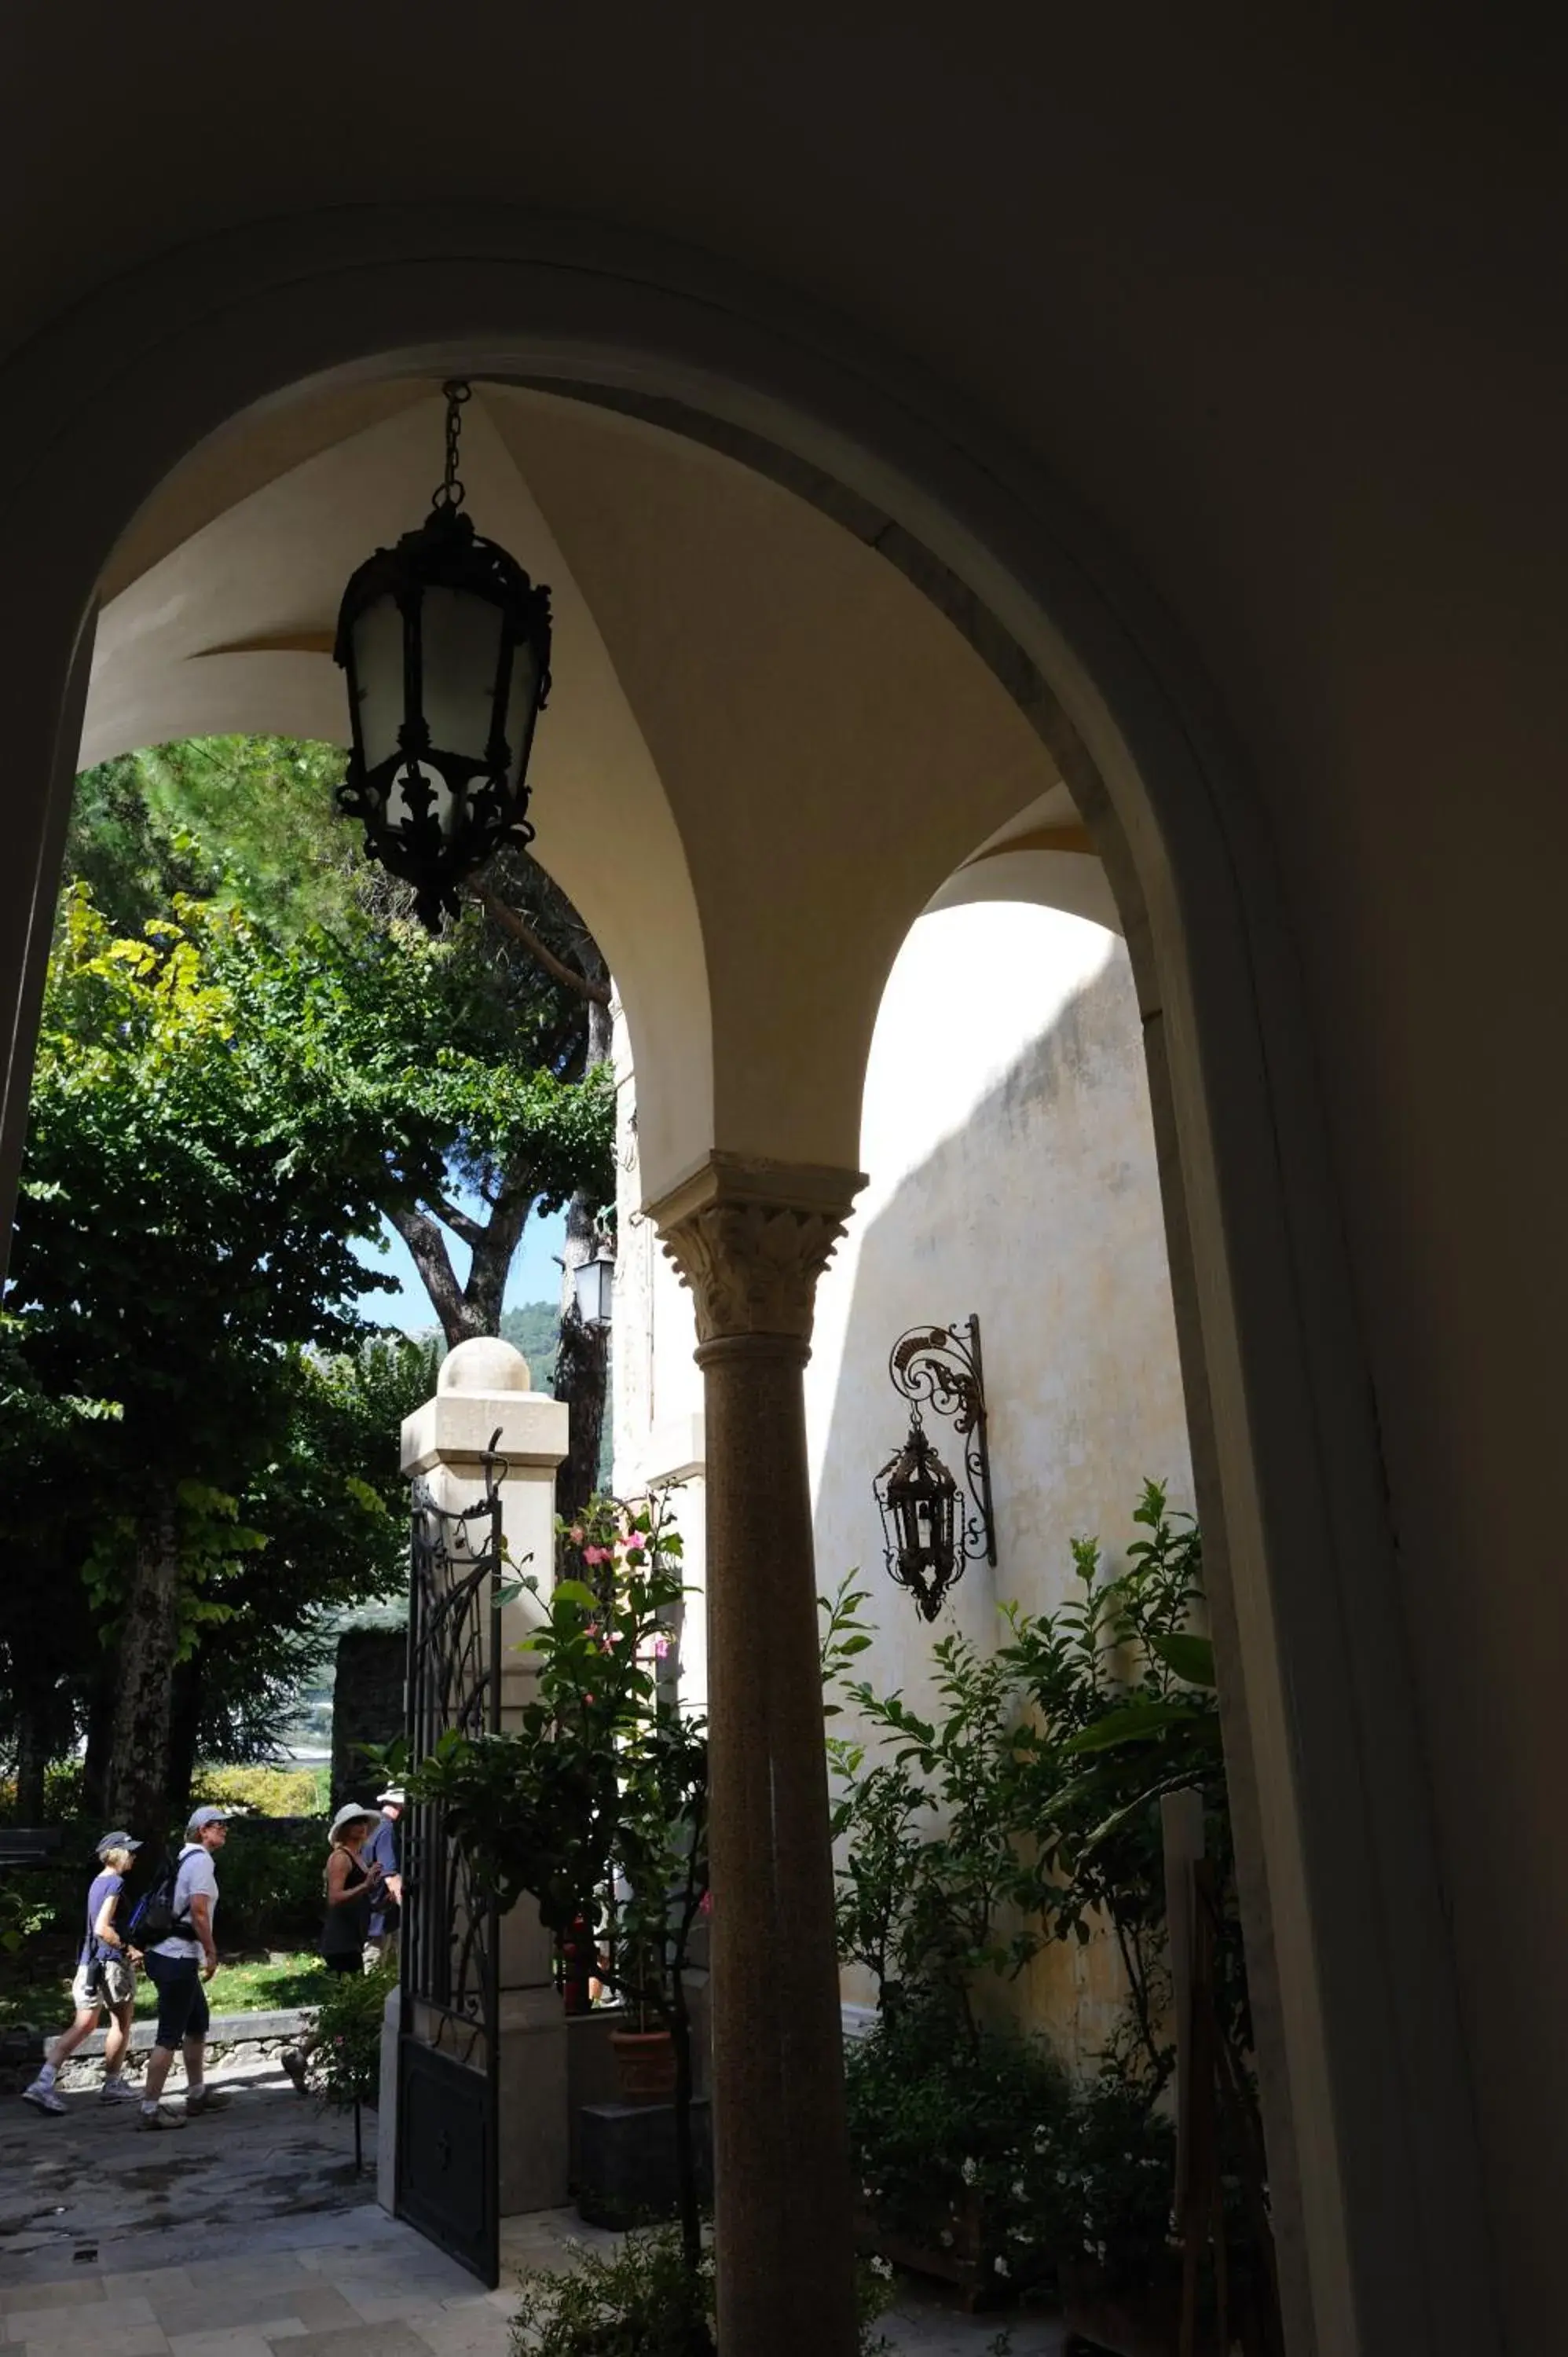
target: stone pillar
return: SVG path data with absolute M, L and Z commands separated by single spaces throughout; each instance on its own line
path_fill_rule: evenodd
M 852 2228 L 813 1549 L 801 1375 L 809 1352 L 815 1282 L 843 1232 L 860 1178 L 831 1169 L 750 1164 L 716 1153 L 703 1170 L 651 1209 L 667 1251 L 693 1294 L 705 1398 L 715 2186 L 720 2348 L 742 2357 L 852 2357 L 856 2345 Z
M 528 1363 L 513 1346 L 498 1339 L 478 1338 L 455 1347 L 441 1368 L 436 1396 L 407 1419 L 403 1429 L 402 1469 L 409 1479 L 424 1476 L 437 1505 L 448 1511 L 471 1505 L 483 1492 L 485 1455 L 499 1430 L 494 1452 L 505 1461 L 499 1494 L 510 1577 L 532 1575 L 547 1596 L 554 1576 L 554 1472 L 568 1450 L 566 1404 L 532 1392 Z M 569 2133 L 565 2018 L 554 1983 L 553 1941 L 526 1898 L 502 1920 L 499 1958 L 499 2196 L 501 2215 L 560 2206 L 567 2200 Z M 526 1595 L 506 1604 L 502 1615 L 502 1726 L 515 1725 L 536 1684 L 531 1658 L 513 1650 L 543 1616 Z

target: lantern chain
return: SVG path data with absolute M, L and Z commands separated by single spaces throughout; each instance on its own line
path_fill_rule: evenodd
M 457 473 L 463 406 L 471 399 L 472 387 L 466 380 L 450 380 L 443 385 L 446 404 L 446 459 L 443 483 L 433 496 L 433 507 L 439 510 L 456 510 L 464 504 L 466 489 Z

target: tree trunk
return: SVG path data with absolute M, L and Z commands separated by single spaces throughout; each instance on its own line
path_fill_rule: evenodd
M 562 1313 L 554 1383 L 555 1396 L 569 1405 L 568 1455 L 556 1472 L 557 1513 L 573 1521 L 597 1489 L 608 1378 L 609 1329 L 585 1327 L 577 1312 L 574 1271 L 594 1256 L 599 1207 L 585 1189 L 577 1189 L 568 1204 L 563 1258 Z M 585 1074 L 609 1060 L 613 1030 L 608 1005 L 596 1000 L 589 1002 Z
M 166 1498 L 138 1525 L 128 1587 L 121 1618 L 116 1663 L 116 1692 L 103 1797 L 105 1818 L 156 1846 L 164 1842 L 168 1830 L 172 1705 L 178 1641 L 179 1562 L 174 1502 Z
M 89 1704 L 82 1787 L 82 1810 L 88 1817 L 107 1824 L 105 1800 L 116 1697 L 113 1659 L 106 1653 L 93 1681 Z
M 509 1173 L 500 1184 L 486 1222 L 478 1222 L 450 1204 L 441 1204 L 435 1214 L 423 1209 L 398 1209 L 389 1215 L 409 1248 L 449 1349 L 468 1339 L 499 1334 L 508 1276 L 535 1197 L 533 1169 L 525 1168 Z M 470 1246 L 471 1261 L 467 1284 L 459 1286 L 440 1222 L 449 1227 Z
M 48 1749 L 47 1730 L 21 1696 L 16 1699 L 16 1814 L 19 1824 L 36 1827 L 43 1823 Z
M 172 1683 L 168 1773 L 166 1800 L 172 1821 L 177 1824 L 188 1820 L 199 1736 L 203 1697 L 203 1650 L 199 1648 L 192 1657 L 177 1667 Z

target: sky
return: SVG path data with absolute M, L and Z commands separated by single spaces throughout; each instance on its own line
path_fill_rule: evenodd
M 366 1318 L 411 1331 L 431 1329 L 438 1322 L 405 1244 L 388 1222 L 382 1222 L 387 1250 L 383 1255 L 370 1243 L 355 1245 L 356 1256 L 370 1266 L 400 1278 L 399 1293 L 371 1292 L 360 1297 L 358 1308 Z M 510 1271 L 503 1306 L 508 1308 L 526 1302 L 558 1299 L 562 1274 L 555 1256 L 563 1248 L 565 1217 L 564 1212 L 531 1216 Z M 459 1282 L 466 1281 L 470 1260 L 469 1249 L 448 1232 L 448 1245 Z M 464 1210 L 478 1207 L 463 1201 Z

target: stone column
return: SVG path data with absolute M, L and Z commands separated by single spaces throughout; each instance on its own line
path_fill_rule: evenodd
M 455 1347 L 442 1365 L 436 1395 L 403 1423 L 402 1461 L 405 1476 L 427 1480 L 436 1504 L 446 1511 L 470 1506 L 483 1494 L 485 1455 L 496 1433 L 495 1453 L 505 1461 L 499 1491 L 510 1576 L 528 1573 L 547 1595 L 554 1576 L 554 1472 L 567 1452 L 568 1410 L 565 1404 L 532 1391 L 528 1363 L 514 1347 L 499 1339 L 478 1338 Z M 500 2215 L 560 2206 L 568 2197 L 567 2026 L 553 1975 L 553 1942 L 526 1897 L 502 1920 L 499 1953 L 499 2156 Z M 542 1618 L 542 1610 L 526 1595 L 507 1603 L 502 1611 L 502 1726 L 515 1726 L 536 1684 L 531 1657 L 512 1650 Z
M 714 2146 L 720 2348 L 739 2357 L 852 2357 L 856 2344 L 852 2226 L 811 1518 L 802 1394 L 816 1281 L 843 1230 L 861 1178 L 834 1169 L 750 1164 L 716 1153 L 703 1170 L 651 1209 L 666 1249 L 693 1293 L 706 1405 L 708 1686 L 710 1727 Z

